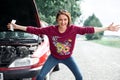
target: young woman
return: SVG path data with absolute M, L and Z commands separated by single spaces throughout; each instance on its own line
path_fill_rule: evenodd
M 48 36 L 50 44 L 50 47 L 51 53 L 48 58 L 40 72 L 37 77 L 37 80 L 44 80 L 44 78 L 49 71 L 56 65 L 59 63 L 63 63 L 64 64 L 71 70 L 74 75 L 76 80 L 82 80 L 82 76 L 77 65 L 71 55 L 73 54 L 73 50 L 75 42 L 76 34 L 84 35 L 85 34 L 90 34 L 94 33 L 108 30 L 111 31 L 118 31 L 120 27 L 119 27 L 120 25 L 113 25 L 113 23 L 111 24 L 107 27 L 102 28 L 90 27 L 82 27 L 78 26 L 80 27 L 71 24 L 71 17 L 69 12 L 65 10 L 62 10 L 58 11 L 58 12 L 56 16 L 56 22 L 59 24 L 51 26 L 50 26 L 43 28 L 35 28 L 31 26 L 27 26 L 27 27 L 15 24 L 10 23 L 7 25 L 9 29 L 11 24 L 12 26 L 13 24 L 14 29 L 17 29 L 29 32 L 30 33 L 39 35 L 40 34 L 44 34 Z

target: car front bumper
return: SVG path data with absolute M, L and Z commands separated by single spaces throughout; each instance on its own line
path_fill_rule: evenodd
M 35 69 L 31 68 L 33 69 L 26 69 L 12 70 L 8 70 L 0 71 L 0 77 L 1 79 L 0 80 L 3 79 L 3 80 L 7 80 L 12 79 L 13 80 L 25 78 L 30 78 L 37 77 L 35 76 L 39 73 L 40 69 Z

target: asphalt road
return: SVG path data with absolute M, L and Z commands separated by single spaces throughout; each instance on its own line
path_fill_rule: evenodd
M 74 51 L 73 57 L 75 58 L 76 62 L 78 65 L 80 69 L 83 76 L 83 80 L 120 80 L 120 48 L 114 48 L 101 45 L 86 41 L 79 40 L 77 39 Z M 60 66 L 60 71 L 55 72 L 51 74 L 50 79 L 51 80 L 75 80 L 74 76 L 73 75 L 69 69 L 64 65 L 63 64 L 59 64 Z

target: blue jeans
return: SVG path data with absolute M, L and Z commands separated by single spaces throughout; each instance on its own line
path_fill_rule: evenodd
M 54 57 L 55 56 L 50 55 L 45 63 L 42 68 L 40 72 L 37 77 L 37 80 L 44 80 L 45 77 L 50 70 L 59 63 L 63 63 L 64 64 L 71 70 L 74 75 L 76 80 L 82 80 L 82 76 L 80 72 L 78 67 L 77 66 L 72 57 L 70 57 L 66 59 L 61 60 Z M 69 76 L 69 75 L 68 74 L 68 76 Z

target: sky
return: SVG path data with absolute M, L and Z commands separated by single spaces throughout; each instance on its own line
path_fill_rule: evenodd
M 113 22 L 115 24 L 120 24 L 120 8 L 119 10 L 120 6 L 120 0 L 83 0 L 80 6 L 81 8 L 82 14 L 84 14 L 80 17 L 83 19 L 89 18 L 87 17 L 90 16 L 94 13 L 95 14 L 98 19 L 99 17 L 99 19 L 103 25 L 103 26 L 107 26 Z M 115 35 L 120 36 L 120 30 L 117 32 L 105 31 L 105 36 L 106 34 L 111 35 Z

